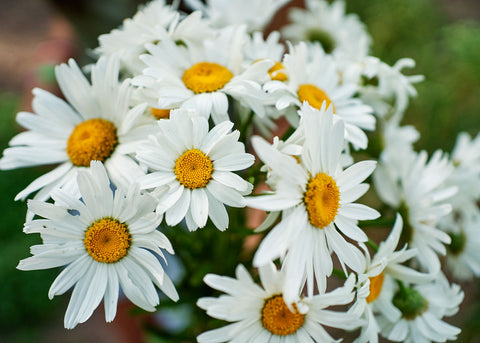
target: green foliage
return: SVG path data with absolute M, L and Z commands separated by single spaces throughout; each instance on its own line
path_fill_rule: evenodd
M 33 327 L 44 320 L 48 320 L 57 303 L 48 299 L 47 292 L 56 275 L 56 270 L 26 272 L 17 270 L 16 266 L 20 259 L 30 256 L 29 247 L 41 242 L 39 235 L 25 235 L 22 230 L 26 214 L 26 204 L 22 202 L 14 202 L 13 200 L 16 194 L 44 172 L 39 170 L 0 171 L 0 206 L 1 210 L 0 231 L 0 238 L 2 249 L 0 256 L 0 293 L 3 301 L 0 301 L 0 332 L 5 335 L 19 326 L 29 326 L 33 332 Z M 2 151 L 7 147 L 8 141 L 18 130 L 14 120 L 17 103 L 17 98 L 11 95 L 0 95 L 0 147 Z M 0 334 L 0 340 L 4 340 Z
M 480 63 L 480 27 L 478 23 L 450 22 L 438 3 L 432 0 L 393 0 L 389 1 L 373 0 L 367 2 L 349 0 L 347 6 L 347 12 L 358 13 L 360 18 L 365 24 L 372 38 L 372 54 L 392 65 L 401 57 L 412 57 L 416 62 L 416 67 L 412 71 L 406 70 L 407 74 L 425 74 L 425 81 L 416 85 L 418 96 L 412 100 L 405 116 L 404 124 L 413 124 L 422 135 L 416 147 L 431 152 L 437 149 L 452 150 L 458 132 L 466 131 L 473 135 L 477 133 L 479 128 L 478 115 L 480 111 Z

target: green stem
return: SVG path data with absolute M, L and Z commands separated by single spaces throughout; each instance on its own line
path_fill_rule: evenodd
M 374 250 L 376 253 L 378 250 L 378 245 L 376 243 L 369 239 L 367 242 L 365 242 L 367 246 Z
M 385 227 L 389 227 L 393 226 L 394 222 L 395 222 L 395 218 L 377 218 L 379 219 L 364 221 L 362 221 L 361 225 L 363 228 L 374 227 L 381 227 L 381 228 Z
M 332 274 L 342 279 L 347 279 L 347 277 L 343 271 L 339 269 L 335 268 L 333 268 Z

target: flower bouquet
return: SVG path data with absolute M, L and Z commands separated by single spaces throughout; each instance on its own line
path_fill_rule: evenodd
M 34 88 L 33 113 L 19 112 L 16 121 L 27 130 L 13 137 L 0 160 L 1 170 L 49 164 L 56 167 L 29 184 L 15 199 L 29 198 L 24 233 L 40 233 L 43 243 L 31 247 L 31 256 L 20 261 L 17 269 L 30 270 L 63 267 L 47 293 L 50 298 L 72 290 L 63 325 L 69 330 L 86 321 L 103 301 L 107 323 L 115 319 L 118 299 L 125 297 L 144 311 L 180 316 L 182 329 L 175 331 L 165 322 L 154 332 L 173 341 L 226 342 L 334 342 L 349 332 L 356 342 L 377 342 L 380 336 L 396 342 L 442 342 L 455 339 L 461 330 L 443 320 L 457 312 L 464 295 L 459 286 L 446 280 L 440 257 L 450 250 L 446 265 L 459 280 L 480 275 L 478 239 L 480 184 L 480 139 L 461 132 L 451 155 L 438 150 L 431 157 L 412 148 L 421 135 L 413 126 L 402 126 L 403 115 L 422 75 L 404 75 L 403 69 L 415 67 L 413 59 L 403 58 L 391 66 L 370 54 L 371 38 L 357 16 L 346 13 L 343 1 L 306 0 L 306 8 L 290 8 L 290 23 L 267 34 L 264 27 L 288 0 L 231 0 L 185 1 L 192 13 L 180 12 L 178 4 L 155 0 L 140 9 L 120 27 L 100 36 L 96 63 L 80 68 L 73 59 L 54 68 L 63 99 L 43 90 Z M 388 228 L 388 237 L 366 235 L 372 227 Z

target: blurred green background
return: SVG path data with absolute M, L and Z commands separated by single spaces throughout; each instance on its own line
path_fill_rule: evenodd
M 403 57 L 410 57 L 416 60 L 418 66 L 410 73 L 425 75 L 426 81 L 417 85 L 418 97 L 412 100 L 403 124 L 413 124 L 422 134 L 416 148 L 431 151 L 441 148 L 451 152 L 458 131 L 465 131 L 475 136 L 480 127 L 480 4 L 476 1 L 404 0 L 347 0 L 347 12 L 356 13 L 367 26 L 373 40 L 372 54 L 391 64 Z M 1 0 L 0 7 L 0 73 L 3 77 L 0 81 L 0 151 L 6 148 L 9 140 L 20 130 L 15 121 L 15 113 L 28 107 L 30 88 L 34 85 L 43 84 L 52 87 L 51 68 L 45 67 L 39 69 L 38 44 L 49 39 L 51 22 L 64 15 L 73 24 L 76 44 L 81 52 L 96 47 L 96 37 L 119 25 L 123 18 L 132 16 L 139 1 L 128 0 L 96 1 L 69 1 Z M 102 341 L 128 342 L 106 330 L 101 317 L 97 316 L 73 331 L 63 330 L 63 316 L 68 300 L 65 296 L 49 301 L 47 297 L 48 288 L 57 274 L 57 270 L 28 272 L 17 271 L 15 267 L 20 259 L 29 256 L 29 247 L 40 242 L 38 235 L 24 235 L 22 231 L 26 209 L 26 203 L 13 201 L 14 196 L 29 183 L 48 169 L 34 168 L 0 172 L 0 241 L 1 245 L 0 262 L 0 342 L 7 342 L 77 342 L 92 341 L 89 331 L 95 330 L 104 335 Z M 466 342 L 479 341 L 480 310 L 476 296 L 478 291 L 474 281 L 463 285 L 468 295 L 461 312 L 453 321 L 464 329 L 460 340 Z M 88 53 L 77 56 L 80 61 L 89 61 Z M 151 338 L 151 342 L 164 342 Z

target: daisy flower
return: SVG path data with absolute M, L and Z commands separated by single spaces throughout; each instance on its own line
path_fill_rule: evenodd
M 267 25 L 278 10 L 291 0 L 265 0 L 261 1 L 255 0 L 207 0 L 205 4 L 198 0 L 186 0 L 186 4 L 195 10 L 201 10 L 209 20 L 212 26 L 219 28 L 225 27 L 229 25 L 239 25 L 246 24 L 248 32 L 261 31 Z
M 421 273 L 402 264 L 416 255 L 416 249 L 407 249 L 406 245 L 399 251 L 395 251 L 397 247 L 401 234 L 403 226 L 403 221 L 400 215 L 397 216 L 394 226 L 389 236 L 385 241 L 380 243 L 378 249 L 372 260 L 365 246 L 365 267 L 363 272 L 357 275 L 357 299 L 350 311 L 357 313 L 366 321 L 362 327 L 361 334 L 354 342 L 363 343 L 370 342 L 374 343 L 378 342 L 378 334 L 380 329 L 376 319 L 376 313 L 380 313 L 394 321 L 401 318 L 401 312 L 395 308 L 389 296 L 395 280 L 399 280 L 408 283 L 424 283 L 432 280 L 434 275 Z
M 479 226 L 480 216 L 470 217 L 464 217 L 457 212 L 452 213 L 441 221 L 441 229 L 450 236 L 451 242 L 447 247 L 446 263 L 449 270 L 456 279 L 462 281 L 471 280 L 472 278 L 480 276 L 480 251 L 478 248 L 480 244 Z
M 371 40 L 364 25 L 355 14 L 345 14 L 345 2 L 338 0 L 330 4 L 326 1 L 322 0 L 306 0 L 306 9 L 294 8 L 290 10 L 289 16 L 291 24 L 285 26 L 282 30 L 282 34 L 288 39 L 293 42 L 307 41 L 320 43 L 326 52 L 342 59 L 359 60 L 367 56 L 370 48 Z
M 203 333 L 197 337 L 197 341 L 202 343 L 235 342 L 269 342 L 273 343 L 288 342 L 303 342 L 307 343 L 322 342 L 338 342 L 325 331 L 322 325 L 345 329 L 352 329 L 358 326 L 359 322 L 357 317 L 348 313 L 332 311 L 325 309 L 330 306 L 349 304 L 353 299 L 352 291 L 354 279 L 349 277 L 344 286 L 340 287 L 329 293 L 296 300 L 292 303 L 287 303 L 282 294 L 283 285 L 286 279 L 283 270 L 277 270 L 273 262 L 259 268 L 259 273 L 263 288 L 255 284 L 245 268 L 240 264 L 236 270 L 236 278 L 207 274 L 204 279 L 205 283 L 213 288 L 226 293 L 218 298 L 200 298 L 196 304 L 212 317 L 234 323 L 221 328 Z
M 247 206 L 268 211 L 282 211 L 282 219 L 268 234 L 262 241 L 255 255 L 253 262 L 254 266 L 261 266 L 280 257 L 284 257 L 284 268 L 287 276 L 284 293 L 289 302 L 301 291 L 306 280 L 308 293 L 312 295 L 315 279 L 319 291 L 324 292 L 326 285 L 326 277 L 332 274 L 332 260 L 330 255 L 333 250 L 341 262 L 359 273 L 362 269 L 362 254 L 354 245 L 348 242 L 340 233 L 341 232 L 354 241 L 363 242 L 368 239 L 366 235 L 357 225 L 358 220 L 374 219 L 380 216 L 378 212 L 362 204 L 353 203 L 368 190 L 369 185 L 360 183 L 371 174 L 377 164 L 373 161 L 365 161 L 357 163 L 343 171 L 340 165 L 340 159 L 343 142 L 344 123 L 334 119 L 331 106 L 325 111 L 325 106 L 319 111 L 305 104 L 301 109 L 302 123 L 305 134 L 305 140 L 299 162 L 291 156 L 282 153 L 259 137 L 253 137 L 252 142 L 256 152 L 260 158 L 273 172 L 277 177 L 275 193 L 247 198 Z
M 280 35 L 278 31 L 272 31 L 265 40 L 263 37 L 263 32 L 256 32 L 252 33 L 244 49 L 245 58 L 244 63 L 245 67 L 259 61 L 269 60 L 275 63 L 268 71 L 261 83 L 273 80 L 283 81 L 287 80 L 286 70 L 281 62 L 283 59 L 285 49 L 284 44 L 280 43 Z M 276 120 L 283 115 L 275 107 L 276 96 L 268 94 L 263 103 L 265 111 L 264 115 L 257 115 L 253 116 L 253 122 L 264 137 L 271 137 L 271 132 L 277 128 Z M 246 118 L 243 120 L 248 120 L 251 115 L 252 111 L 245 107 L 242 112 L 238 105 L 235 109 L 240 118 Z
M 357 85 L 352 83 L 341 83 L 336 63 L 331 56 L 326 55 L 318 45 L 307 45 L 303 42 L 294 47 L 290 46 L 289 53 L 285 55 L 283 62 L 285 69 L 286 81 L 273 80 L 265 83 L 264 87 L 267 92 L 276 97 L 275 105 L 278 110 L 284 111 L 287 118 L 295 127 L 299 121 L 297 111 L 304 102 L 317 109 L 321 108 L 326 101 L 327 107 L 331 106 L 336 116 L 345 122 L 345 138 L 357 148 L 366 148 L 369 140 L 363 130 L 375 130 L 375 118 L 372 114 L 372 109 L 354 97 L 358 89 Z
M 452 206 L 447 202 L 457 191 L 456 187 L 447 185 L 445 182 L 454 169 L 447 157 L 440 151 L 436 151 L 427 164 L 427 153 L 423 151 L 406 160 L 405 160 L 400 171 L 389 171 L 399 166 L 383 162 L 379 165 L 375 175 L 377 189 L 381 189 L 378 193 L 388 204 L 401 213 L 406 222 L 404 238 L 412 248 L 417 248 L 417 257 L 422 266 L 433 273 L 440 270 L 440 263 L 437 253 L 445 255 L 446 251 L 445 244 L 450 244 L 451 240 L 447 234 L 439 229 L 439 220 L 451 212 Z
M 21 270 L 34 270 L 58 267 L 65 267 L 53 283 L 48 294 L 50 299 L 74 287 L 65 316 L 64 325 L 70 329 L 87 320 L 104 298 L 105 318 L 108 323 L 114 319 L 120 287 L 125 295 L 136 305 L 148 311 L 154 311 L 159 302 L 159 297 L 154 284 L 174 301 L 179 299 L 173 284 L 165 273 L 156 255 L 163 257 L 163 249 L 173 255 L 172 246 L 166 237 L 156 229 L 161 221 L 161 217 L 154 213 L 153 199 L 147 195 L 140 195 L 138 185 L 131 185 L 128 190 L 121 187 L 112 192 L 106 170 L 100 161 L 92 161 L 89 169 L 79 171 L 77 179 L 82 201 L 59 188 L 52 193 L 54 200 L 67 204 L 63 206 L 32 200 L 28 204 L 30 211 L 45 219 L 35 219 L 25 225 L 24 232 L 29 233 L 40 233 L 44 244 L 31 246 L 32 257 L 21 260 L 17 268 Z
M 389 318 L 385 316 L 379 319 L 382 336 L 392 341 L 409 343 L 426 342 L 445 342 L 448 340 L 456 340 L 457 336 L 461 330 L 454 326 L 443 321 L 443 317 L 453 315 L 458 312 L 458 308 L 464 297 L 464 295 L 459 286 L 455 284 L 449 285 L 448 281 L 442 273 L 439 273 L 437 278 L 432 282 L 409 287 L 402 284 L 396 287 L 392 293 L 392 302 L 395 307 L 401 314 L 401 319 L 395 318 L 394 322 Z
M 34 89 L 34 98 L 32 106 L 35 113 L 20 112 L 17 116 L 17 122 L 28 130 L 13 137 L 0 162 L 0 169 L 12 169 L 21 167 L 52 164 L 59 164 L 54 170 L 38 178 L 16 196 L 16 199 L 23 199 L 31 193 L 39 190 L 34 199 L 46 200 L 53 189 L 57 187 L 63 187 L 72 191 L 76 190 L 75 175 L 78 169 L 88 168 L 92 160 L 103 161 L 109 177 L 116 186 L 127 187 L 129 183 L 145 173 L 131 156 L 138 141 L 144 139 L 151 129 L 151 122 L 141 117 L 145 109 L 144 103 L 130 109 L 129 103 L 132 87 L 127 79 L 119 84 L 119 60 L 113 58 L 101 58 L 92 68 L 91 85 L 74 61 L 56 67 L 55 72 L 58 83 L 68 103 L 43 90 Z
M 265 80 L 276 80 L 283 81 L 287 79 L 283 66 L 281 63 L 284 55 L 285 49 L 284 45 L 280 43 L 280 35 L 278 31 L 273 31 L 265 40 L 263 37 L 263 32 L 254 32 L 250 37 L 245 46 L 244 51 L 245 57 L 244 62 L 247 66 L 256 62 L 266 59 L 274 61 L 275 65 L 268 71 L 268 75 Z
M 139 55 L 145 52 L 144 44 L 151 43 L 159 39 L 156 29 L 158 26 L 166 28 L 171 24 L 178 15 L 174 9 L 170 6 L 165 4 L 165 0 L 154 0 L 138 10 L 136 14 L 131 18 L 125 19 L 121 27 L 113 30 L 109 33 L 100 35 L 98 38 L 99 45 L 95 50 L 96 54 L 109 56 L 114 54 L 118 55 L 124 67 L 131 72 L 140 73 L 144 66 L 139 59 Z
M 245 202 L 243 196 L 251 193 L 253 186 L 232 171 L 246 169 L 254 163 L 254 157 L 250 154 L 245 153 L 244 143 L 238 142 L 239 131 L 230 132 L 234 124 L 226 121 L 219 124 L 209 131 L 207 119 L 197 115 L 195 111 L 183 110 L 173 110 L 169 120 L 159 120 L 156 134 L 150 137 L 149 143 L 139 145 L 137 158 L 148 167 L 151 172 L 138 180 L 142 189 L 156 189 L 155 193 L 158 198 L 157 213 L 164 214 L 167 224 L 172 226 L 176 225 L 185 217 L 188 228 L 192 231 L 205 226 L 208 216 L 217 228 L 223 231 L 228 227 L 228 215 L 224 205 L 235 207 L 245 207 Z
M 370 56 L 363 59 L 359 64 L 350 64 L 356 66 L 360 66 L 360 73 L 363 78 L 367 80 L 366 84 L 362 85 L 359 90 L 361 100 L 375 109 L 375 114 L 380 117 L 392 116 L 390 119 L 399 123 L 401 120 L 409 102 L 409 98 L 416 97 L 417 93 L 414 84 L 418 83 L 424 80 L 424 75 L 403 75 L 402 69 L 415 67 L 415 60 L 408 58 L 403 58 L 399 60 L 392 66 L 390 66 L 375 57 Z M 372 80 L 373 85 L 367 81 Z
M 157 45 L 149 44 L 145 45 L 149 53 L 140 57 L 147 66 L 142 75 L 134 77 L 135 84 L 154 94 L 157 98 L 158 108 L 164 109 L 187 108 L 194 108 L 198 110 L 199 114 L 207 118 L 211 115 L 215 124 L 228 119 L 228 112 L 229 104 L 228 95 L 261 116 L 265 113 L 263 103 L 265 95 L 259 82 L 263 82 L 269 69 L 273 66 L 273 62 L 267 60 L 259 61 L 244 68 L 243 61 L 243 49 L 248 37 L 243 26 L 226 28 L 219 31 L 216 39 L 205 39 L 200 49 L 176 44 L 167 34 Z
M 480 186 L 478 181 L 480 177 L 480 134 L 473 139 L 466 132 L 462 132 L 457 137 L 456 143 L 451 154 L 451 160 L 454 167 L 453 172 L 447 180 L 447 184 L 458 187 L 458 192 L 452 197 L 451 201 L 454 213 L 460 215 L 468 220 L 479 218 L 480 214 L 477 203 L 480 199 Z
M 412 126 L 399 126 L 396 121 L 390 120 L 385 122 L 382 119 L 379 132 L 383 145 L 383 149 L 379 157 L 379 163 L 373 175 L 373 181 L 377 193 L 383 201 L 392 207 L 397 208 L 398 204 L 398 195 L 401 191 L 401 184 L 392 180 L 399 180 L 406 171 L 403 170 L 417 157 L 413 144 L 420 138 L 420 133 Z

